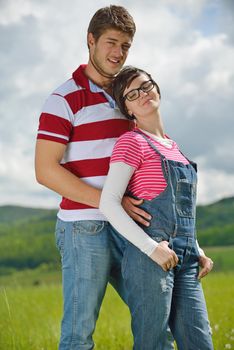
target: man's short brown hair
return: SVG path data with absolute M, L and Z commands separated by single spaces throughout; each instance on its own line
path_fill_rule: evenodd
M 109 29 L 114 29 L 128 34 L 132 39 L 135 33 L 136 27 L 133 18 L 125 8 L 121 6 L 110 5 L 110 6 L 99 9 L 94 15 L 91 20 L 88 27 L 88 33 L 92 33 L 95 40 L 97 41 L 104 32 Z

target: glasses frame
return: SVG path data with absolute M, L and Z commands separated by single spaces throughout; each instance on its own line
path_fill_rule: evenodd
M 140 91 L 145 92 L 143 93 L 147 93 L 151 91 L 156 85 L 156 84 L 153 79 L 150 79 L 142 83 L 140 87 L 138 88 L 133 89 L 129 91 L 123 96 L 123 100 L 125 101 L 127 100 L 131 102 L 137 100 L 140 96 Z M 133 99 L 129 99 L 128 96 L 129 92 L 130 93 L 134 91 L 137 91 L 137 97 Z M 149 89 L 145 90 L 143 87 L 144 84 L 149 83 L 147 82 L 151 82 L 152 83 L 152 87 L 148 90 Z

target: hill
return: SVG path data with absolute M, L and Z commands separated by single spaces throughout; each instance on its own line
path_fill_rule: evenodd
M 0 206 L 0 225 L 3 224 L 11 224 L 13 223 L 27 221 L 33 219 L 41 219 L 43 220 L 49 217 L 51 218 L 55 218 L 56 216 L 56 210 L 51 209 L 33 208 L 22 207 L 20 206 L 14 206 L 9 205 L 5 206 Z
M 234 224 L 234 197 L 228 197 L 230 198 L 225 198 L 218 201 L 209 205 L 197 206 L 197 229 L 203 229 L 210 228 L 216 226 L 221 226 L 229 224 Z M 32 220 L 54 220 L 56 217 L 57 210 L 55 209 L 29 208 L 31 207 L 14 206 L 8 205 L 6 206 L 0 206 L 0 225 L 5 224 L 9 224 L 22 222 L 26 222 Z
M 209 205 L 201 206 L 197 206 L 197 226 L 198 230 L 200 229 L 204 229 L 219 226 L 221 227 L 226 225 L 233 224 L 234 224 L 234 197 L 229 197 L 231 198 L 226 198 Z
M 234 197 L 229 197 L 231 198 L 226 198 L 209 205 L 197 207 L 197 229 L 199 242 L 201 246 L 217 246 L 234 245 Z
M 0 206 L 0 274 L 7 274 L 12 270 L 16 269 L 35 268 L 41 265 L 45 265 L 53 269 L 59 267 L 60 257 L 54 243 L 54 234 L 56 218 L 56 209 L 29 208 L 14 206 Z M 221 246 L 234 245 L 234 197 L 223 199 L 213 204 L 197 207 L 197 227 L 199 243 L 202 247 L 211 246 Z

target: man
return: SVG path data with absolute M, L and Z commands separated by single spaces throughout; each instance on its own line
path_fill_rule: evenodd
M 109 280 L 124 299 L 124 291 L 122 287 L 121 268 L 121 255 L 117 245 L 123 243 L 116 235 L 118 242 L 114 242 L 111 226 L 98 209 L 101 190 L 108 170 L 110 156 L 116 139 L 131 127 L 128 121 L 121 115 L 112 98 L 110 88 L 112 79 L 119 72 L 127 57 L 135 32 L 135 24 L 131 16 L 126 9 L 120 6 L 110 6 L 98 10 L 90 21 L 87 37 L 89 52 L 89 60 L 87 65 L 82 65 L 73 73 L 72 78 L 63 84 L 50 95 L 45 104 L 40 119 L 35 161 L 36 177 L 38 182 L 59 194 L 63 197 L 58 214 L 56 229 L 56 242 L 62 258 L 63 291 L 64 301 L 64 312 L 61 329 L 60 350 L 66 350 L 70 349 L 85 350 L 92 349 L 94 345 L 92 338 L 101 303 Z M 124 202 L 125 209 L 133 219 L 145 224 L 150 217 L 136 206 L 142 202 L 125 197 Z

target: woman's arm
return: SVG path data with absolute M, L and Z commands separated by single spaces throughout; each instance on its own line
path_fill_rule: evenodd
M 124 163 L 117 162 L 110 165 L 110 169 L 101 195 L 100 206 L 100 210 L 102 211 L 114 228 L 128 240 L 136 246 L 143 252 L 149 256 L 157 246 L 159 244 L 152 239 L 130 218 L 123 208 L 121 203 L 130 179 L 134 171 L 134 168 Z
M 199 245 L 198 239 L 197 241 L 196 239 L 196 243 L 198 250 L 200 256 L 205 256 L 205 254 L 203 250 Z
M 111 163 L 107 178 L 101 196 L 100 205 L 100 209 L 104 214 L 115 229 L 129 241 L 150 257 L 164 269 L 166 270 L 175 266 L 177 262 L 177 257 L 173 250 L 170 249 L 165 242 L 157 243 L 142 230 L 128 215 L 122 207 L 121 203 L 130 179 L 135 169 L 123 162 Z
M 200 255 L 199 260 L 200 269 L 198 277 L 198 279 L 200 279 L 204 277 L 212 270 L 213 266 L 213 260 L 206 256 L 206 255 L 202 248 L 199 245 L 198 241 L 196 240 L 197 247 Z

